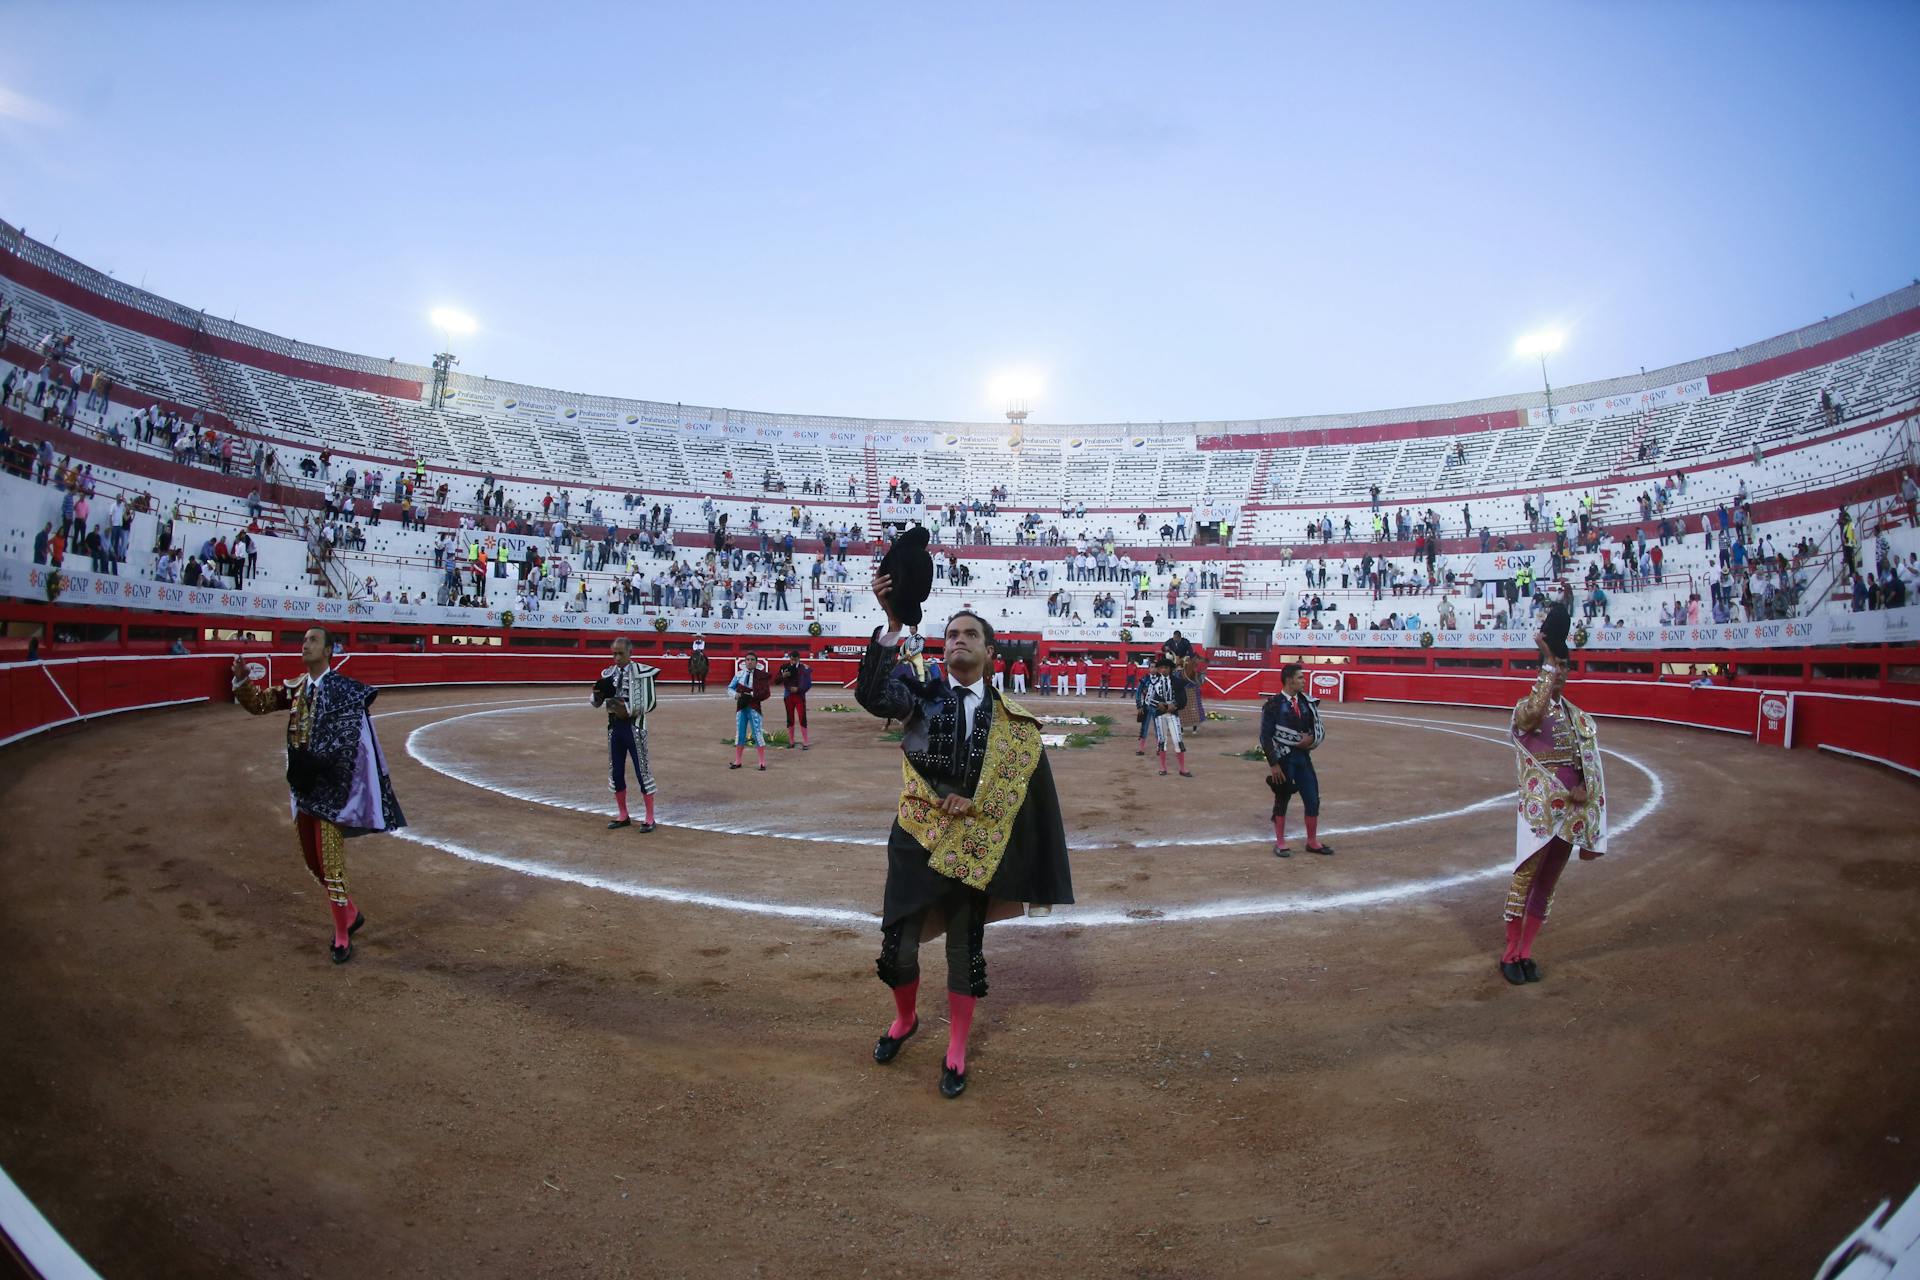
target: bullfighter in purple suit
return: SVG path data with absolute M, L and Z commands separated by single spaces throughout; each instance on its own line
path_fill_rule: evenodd
M 246 660 L 236 655 L 233 666 L 235 700 L 251 715 L 288 711 L 286 776 L 305 863 L 327 897 L 334 928 L 330 954 L 337 965 L 352 958 L 352 935 L 366 923 L 348 891 L 343 849 L 344 839 L 405 826 L 369 714 L 379 690 L 330 670 L 335 643 L 327 628 L 316 626 L 306 631 L 301 651 L 306 673 L 273 689 L 254 684 Z

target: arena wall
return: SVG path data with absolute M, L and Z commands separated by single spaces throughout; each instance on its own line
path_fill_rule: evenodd
M 1577 701 L 1592 713 L 1722 732 L 1799 749 L 1827 749 L 1920 775 L 1920 699 L 1780 686 L 1769 683 L 1699 687 L 1677 681 L 1602 677 L 1580 680 Z M 106 715 L 229 700 L 232 652 L 188 655 L 104 655 L 0 664 L 0 746 Z M 450 652 L 351 652 L 339 668 L 375 686 L 496 685 L 563 685 L 584 690 L 608 661 L 597 651 L 576 653 Z M 1530 684 L 1530 675 L 1392 671 L 1323 663 L 1314 666 L 1315 692 L 1331 702 L 1382 702 L 1444 707 L 1510 708 Z M 1268 696 L 1280 685 L 1277 665 L 1213 667 L 1207 675 L 1208 694 L 1217 699 L 1251 700 Z M 850 685 L 858 666 L 852 657 L 815 656 L 816 698 L 829 699 L 835 686 Z M 288 679 L 300 670 L 296 652 L 246 654 L 267 667 L 269 680 Z M 686 654 L 638 655 L 659 668 L 668 685 L 687 681 Z M 709 676 L 710 688 L 724 687 L 732 658 L 720 652 Z M 1104 703 L 1090 690 L 1089 708 L 1117 707 L 1116 720 L 1125 720 L 1126 705 L 1117 689 Z M 1786 709 L 1770 727 L 1768 701 Z M 1714 656 L 1675 654 L 1673 662 Z M 1906 652 L 1905 662 L 1920 662 L 1920 652 Z

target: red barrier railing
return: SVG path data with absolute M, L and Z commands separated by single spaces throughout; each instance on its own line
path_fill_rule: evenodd
M 1786 735 L 1771 738 L 1794 748 L 1828 748 L 1920 775 L 1920 701 L 1802 690 L 1779 694 L 1758 686 L 1708 686 L 1630 679 L 1579 680 L 1575 700 L 1591 713 L 1759 737 L 1766 702 L 1785 698 L 1789 706 Z M 230 700 L 231 654 L 104 656 L 0 664 L 0 746 L 49 730 L 120 712 Z M 549 654 L 435 651 L 423 653 L 356 652 L 341 659 L 340 670 L 376 686 L 543 684 L 574 687 L 582 694 L 610 659 L 599 653 Z M 1321 665 L 1312 668 L 1317 694 L 1348 703 L 1387 702 L 1500 709 L 1510 707 L 1527 691 L 1528 676 L 1398 672 Z M 1208 675 L 1209 697 L 1242 701 L 1262 699 L 1278 689 L 1279 670 L 1266 667 L 1215 667 Z M 853 680 L 859 663 L 847 657 L 811 658 L 818 698 Z M 669 687 L 687 681 L 687 655 L 635 655 L 660 670 Z M 296 653 L 249 653 L 275 680 L 290 678 L 300 669 Z M 708 683 L 721 688 L 732 675 L 731 658 L 714 658 Z

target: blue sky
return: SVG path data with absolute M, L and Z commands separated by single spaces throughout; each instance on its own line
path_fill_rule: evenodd
M 1007 368 L 1037 371 L 1034 420 L 1088 422 L 1214 419 L 1388 408 L 1534 388 L 1539 370 L 1512 353 L 1516 335 L 1552 324 L 1568 335 L 1550 367 L 1556 385 L 1657 367 L 1769 337 L 1905 284 L 1920 274 L 1920 115 L 1911 98 L 1920 4 L 1682 5 L 551 5 L 155 3 L 15 4 L 0 62 L 0 215 L 123 279 L 294 338 L 424 362 L 440 341 L 425 312 L 450 302 L 479 318 L 481 331 L 456 343 L 464 371 L 593 392 L 778 411 L 987 420 L 1002 407 L 991 380 Z

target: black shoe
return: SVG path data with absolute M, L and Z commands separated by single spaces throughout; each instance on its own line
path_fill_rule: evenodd
M 357 912 L 355 921 L 350 925 L 348 932 L 350 938 L 356 933 L 368 922 L 363 912 Z
M 1505 980 L 1514 985 L 1524 985 L 1526 981 L 1525 970 L 1520 962 L 1508 962 L 1503 960 L 1499 962 L 1499 969 Z
M 804 751 L 810 750 L 810 744 L 802 743 L 800 749 Z
M 1305 847 L 1308 852 L 1324 855 L 1331 855 L 1335 852 L 1331 846 L 1322 844 L 1318 846 L 1309 845 Z
M 767 765 L 761 764 L 757 766 L 758 771 L 767 771 Z
M 607 826 L 609 830 L 628 827 L 632 825 L 632 818 L 619 818 L 608 822 Z
M 896 1038 L 883 1033 L 878 1039 L 873 1051 L 874 1062 L 885 1065 L 896 1057 L 904 1043 L 918 1031 L 919 1021 L 916 1014 L 915 1021 L 905 1034 Z
M 741 763 L 730 763 L 727 767 L 731 770 L 737 770 L 743 767 Z
M 958 1098 L 966 1089 L 967 1077 L 965 1073 L 957 1071 L 948 1064 L 943 1063 L 943 1068 L 939 1083 L 939 1089 L 943 1097 L 950 1099 Z
M 651 822 L 645 822 L 640 825 L 639 830 L 642 834 L 653 832 L 656 828 L 656 824 Z
M 1525 980 L 1530 983 L 1538 982 L 1542 979 L 1537 965 L 1532 958 L 1523 958 L 1519 963 L 1523 971 Z
M 792 742 L 787 743 L 789 744 L 785 744 L 785 749 L 794 749 L 796 744 Z
M 335 965 L 343 964 L 351 959 L 353 952 L 351 938 L 345 946 L 329 944 L 332 961 Z
M 1289 846 L 1281 843 L 1276 843 L 1273 848 L 1273 855 L 1280 858 L 1287 858 L 1291 856 L 1291 850 Z

